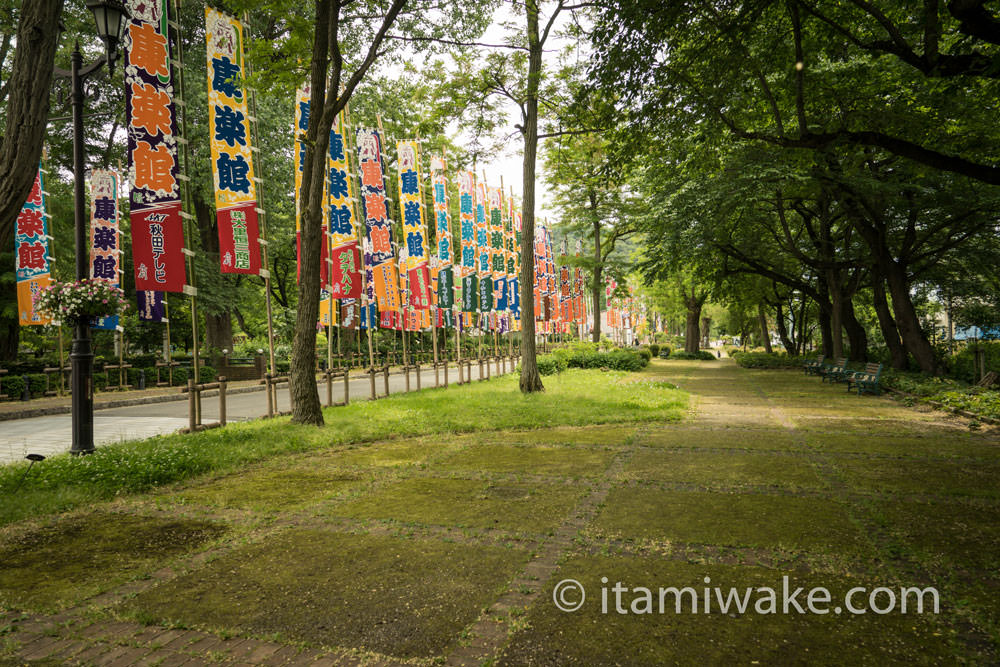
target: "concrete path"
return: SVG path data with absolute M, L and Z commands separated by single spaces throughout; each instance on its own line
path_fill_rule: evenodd
M 181 400 L 94 410 L 94 439 L 97 446 L 133 439 L 139 439 L 170 433 L 188 426 L 188 401 Z M 71 414 L 55 415 L 0 421 L 0 465 L 22 460 L 29 452 L 50 456 L 68 451 L 71 445 Z M 256 419 L 267 415 L 266 395 L 262 387 L 257 391 L 227 395 L 227 421 L 243 421 Z M 219 401 L 216 392 L 207 392 L 202 401 L 202 423 L 219 421 Z M 349 389 L 351 401 L 370 400 L 370 381 L 367 376 L 359 377 L 352 376 Z M 389 390 L 392 394 L 404 392 L 406 388 L 406 377 L 400 372 L 389 375 Z M 278 388 L 278 411 L 288 411 L 290 407 L 287 384 Z M 422 368 L 420 382 L 422 389 L 433 388 L 435 380 L 433 368 Z M 343 379 L 333 381 L 333 403 L 342 402 L 344 398 Z M 380 374 L 376 376 L 376 391 L 378 396 L 385 395 L 384 377 Z M 325 405 L 327 396 L 326 382 L 318 384 L 320 401 Z M 454 383 L 458 378 L 456 366 L 449 365 L 449 382 Z M 410 391 L 416 391 L 417 375 L 414 370 L 410 375 Z M 502 373 L 512 372 L 512 364 L 507 360 L 499 367 Z M 479 380 L 478 364 L 472 367 L 472 379 Z M 498 370 L 495 362 L 490 369 L 490 375 L 498 375 Z M 439 373 L 439 381 L 443 386 L 444 378 L 442 369 Z

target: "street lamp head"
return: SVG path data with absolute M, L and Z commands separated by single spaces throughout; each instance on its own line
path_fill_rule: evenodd
M 93 13 L 98 35 L 105 44 L 109 73 L 114 73 L 114 64 L 118 56 L 118 46 L 122 38 L 125 25 L 128 18 L 128 11 L 124 3 L 120 0 L 87 0 L 86 5 Z

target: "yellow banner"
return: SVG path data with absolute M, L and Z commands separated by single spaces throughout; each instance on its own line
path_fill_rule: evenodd
M 250 126 L 246 92 L 244 87 L 243 32 L 241 23 L 234 18 L 206 6 L 206 26 L 209 132 L 214 177 L 216 210 L 220 210 L 239 204 L 256 201 L 254 173 L 250 139 Z

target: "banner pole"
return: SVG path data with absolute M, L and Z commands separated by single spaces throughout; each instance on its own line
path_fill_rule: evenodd
M 366 328 L 369 356 L 371 387 L 371 393 L 373 400 L 375 397 L 374 356 L 372 338 L 372 329 L 373 323 L 370 317 L 370 306 L 368 302 L 368 292 L 367 269 L 365 268 L 364 251 L 365 222 L 359 216 L 360 210 L 357 206 L 357 198 L 352 204 L 356 218 L 361 222 L 358 226 L 361 255 L 363 292 L 360 300 L 363 320 L 359 321 L 358 327 L 362 321 L 368 322 Z M 356 149 L 356 138 L 350 129 L 349 116 L 349 109 L 345 106 L 344 112 L 345 116 L 344 126 L 345 130 L 345 156 L 349 172 L 351 172 L 351 157 Z M 360 358 L 360 340 L 358 345 Z M 360 339 L 360 330 L 358 335 Z
M 177 111 L 180 121 L 181 136 L 185 139 L 182 145 L 181 157 L 183 162 L 182 197 L 182 206 L 185 216 L 185 246 L 191 246 L 194 239 L 191 221 L 194 217 L 190 212 L 192 207 L 187 176 L 189 162 L 188 137 L 186 122 L 183 67 L 177 65 L 183 63 L 183 47 L 179 29 L 180 23 L 180 0 L 173 0 L 173 9 L 174 32 L 176 47 L 176 61 L 171 61 L 171 66 L 177 86 L 178 96 L 181 101 L 180 107 Z M 191 248 L 186 248 L 186 266 L 188 278 L 191 313 L 192 339 L 192 361 L 194 382 L 198 385 L 199 375 L 199 337 L 197 299 L 197 280 L 195 271 L 194 252 Z M 194 410 L 195 424 L 201 424 L 201 400 L 200 392 L 194 392 Z
M 263 269 L 261 273 L 264 281 L 266 309 L 269 359 L 269 372 L 273 377 L 276 373 L 272 298 L 268 254 L 268 242 L 266 218 L 266 208 L 264 204 L 263 181 L 261 181 L 257 196 L 257 201 L 260 231 L 261 261 Z M 258 150 L 258 155 L 262 155 L 259 130 L 258 111 L 256 101 L 256 88 L 248 88 L 250 107 L 250 111 L 253 117 L 252 126 L 255 144 Z M 252 76 L 253 72 L 252 63 L 245 58 L 245 65 L 248 75 Z M 249 34 L 249 12 L 244 12 L 244 21 Z M 263 175 L 263 164 L 259 164 L 260 172 Z

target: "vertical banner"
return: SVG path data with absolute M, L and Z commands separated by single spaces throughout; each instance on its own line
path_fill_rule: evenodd
M 108 281 L 117 287 L 120 283 L 120 243 L 118 205 L 118 175 L 111 171 L 98 169 L 93 171 L 90 179 L 91 209 L 90 238 L 91 242 L 90 255 L 90 276 Z M 116 315 L 99 318 L 92 328 L 106 330 L 116 330 L 119 319 Z
M 489 242 L 489 232 L 487 202 L 487 188 L 485 183 L 476 183 L 475 188 L 476 195 L 475 200 L 476 220 L 475 225 L 476 239 L 476 265 L 478 280 L 478 313 L 489 313 L 493 307 L 493 286 L 490 262 L 491 256 Z
M 476 270 L 480 279 L 490 274 L 490 260 L 486 200 L 486 186 L 482 183 L 475 183 L 475 242 Z
M 381 137 L 377 130 L 359 129 L 357 133 L 357 144 L 359 167 L 359 191 L 369 248 L 375 291 L 379 312 L 396 312 L 401 306 L 392 243 L 391 223 L 388 214 L 388 203 L 385 187 Z
M 478 276 L 473 274 L 462 278 L 462 306 L 461 310 L 466 313 L 475 313 L 479 311 Z
M 296 96 L 294 126 L 294 150 L 296 155 L 294 181 L 295 220 L 296 240 L 297 279 L 301 277 L 301 223 L 303 204 L 302 191 L 306 145 L 304 141 L 308 129 L 310 112 L 310 89 L 308 85 L 296 90 Z
M 50 267 L 51 259 L 49 252 L 48 216 L 45 209 L 45 198 L 40 167 L 28 198 L 22 207 L 15 221 L 14 245 L 17 288 L 18 317 L 20 326 L 49 324 L 51 319 L 38 313 L 34 306 L 34 296 L 51 283 Z
M 250 140 L 250 129 L 247 97 L 244 91 L 243 30 L 240 21 L 206 6 L 205 10 L 208 92 L 209 133 L 222 273 L 259 274 L 261 263 L 255 175 Z
M 130 216 L 136 289 L 182 292 L 186 282 L 183 224 L 179 191 L 179 168 L 177 144 L 177 124 L 173 98 L 165 0 L 128 0 L 131 17 L 125 29 L 123 44 L 125 57 L 124 70 L 130 192 Z
M 461 274 L 463 278 L 470 275 L 476 271 L 476 216 L 475 193 L 475 180 L 472 172 L 464 171 L 459 173 L 459 179 L 461 246 Z
M 446 163 L 443 157 L 434 156 L 431 160 L 431 165 L 437 257 L 438 262 L 437 285 L 437 306 L 442 309 L 451 309 L 454 305 L 454 255 L 448 192 L 447 190 Z M 464 221 L 467 215 L 464 203 L 460 207 L 460 216 L 463 221 L 463 248 L 464 246 Z M 468 210 L 471 215 L 471 201 Z
M 428 260 L 429 253 L 428 242 L 429 238 L 425 219 L 422 176 L 419 161 L 419 143 L 414 140 L 397 142 L 399 196 L 403 233 L 407 255 L 405 267 L 409 289 L 409 306 L 416 309 L 423 310 L 431 308 L 432 300 Z
M 352 186 L 349 175 L 345 144 L 344 113 L 338 115 L 336 128 L 330 133 L 328 175 L 328 216 L 331 245 L 331 272 L 330 288 L 333 298 L 361 298 L 363 283 L 361 273 L 362 268 L 359 243 L 360 225 L 354 214 Z
M 345 299 L 340 301 L 340 311 L 339 326 L 344 329 L 353 330 L 357 328 L 360 314 L 360 302 L 355 299 Z
M 505 276 L 505 263 L 503 234 L 502 191 L 498 188 L 487 188 L 489 205 L 489 240 L 490 268 L 494 281 Z
M 166 316 L 165 308 L 164 293 L 156 291 L 136 291 L 138 319 L 153 322 L 163 322 Z

